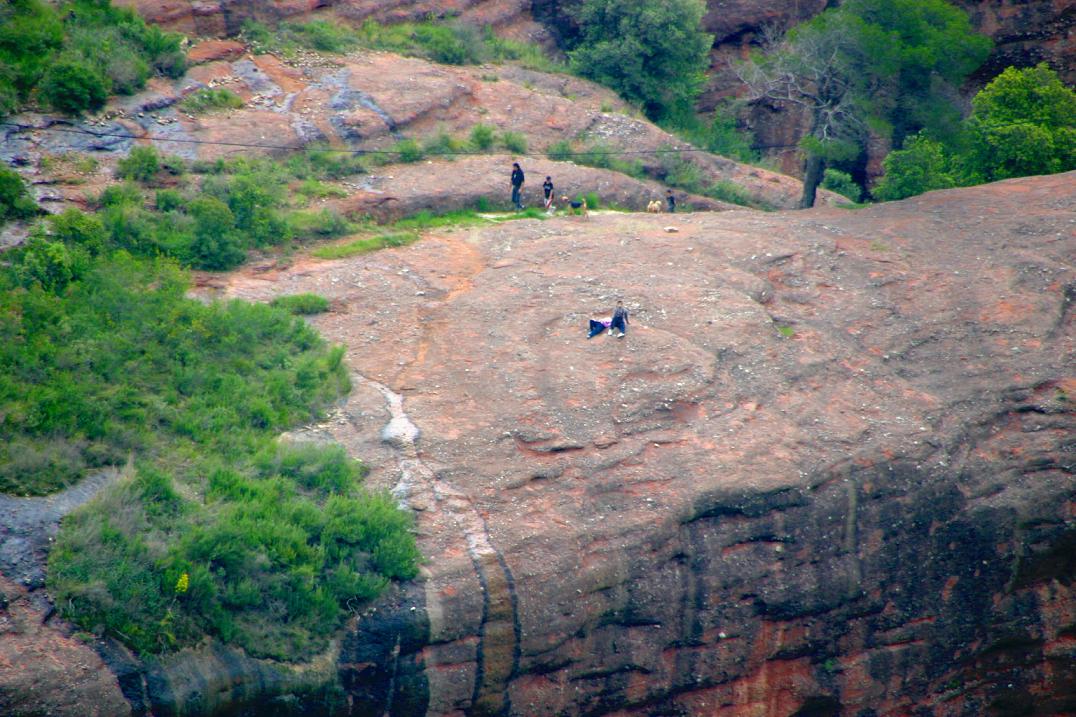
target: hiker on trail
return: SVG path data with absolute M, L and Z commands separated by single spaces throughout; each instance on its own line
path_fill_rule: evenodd
M 545 208 L 547 212 L 552 213 L 554 209 L 553 203 L 554 197 L 554 185 L 550 176 L 546 176 L 545 180 L 542 186 L 544 194 L 545 204 Z
M 666 197 L 667 205 L 668 209 L 666 210 L 670 213 L 675 213 L 676 209 L 676 200 L 672 190 L 668 189 Z
M 624 336 L 629 320 L 629 312 L 623 305 L 622 300 L 618 300 L 609 326 L 610 335 L 615 335 L 619 338 Z
M 513 163 L 513 170 L 511 175 L 512 195 L 512 202 L 515 209 L 522 210 L 523 206 L 521 203 L 521 190 L 525 180 L 524 174 L 518 162 Z

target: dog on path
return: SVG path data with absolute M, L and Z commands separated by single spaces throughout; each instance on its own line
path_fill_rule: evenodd
M 663 206 L 661 200 L 653 200 L 648 203 L 646 210 L 649 213 L 661 213 Z
M 575 212 L 579 212 L 584 220 L 589 219 L 588 205 L 585 197 L 578 200 L 569 200 L 567 196 L 562 196 L 561 201 L 567 203 L 570 208 Z

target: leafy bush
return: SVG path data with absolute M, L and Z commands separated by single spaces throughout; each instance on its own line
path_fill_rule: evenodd
M 451 156 L 464 150 L 467 146 L 464 142 L 453 137 L 443 130 L 425 140 L 423 147 L 423 151 L 426 155 L 437 156 Z
M 181 36 L 148 26 L 132 9 L 112 7 L 110 0 L 72 0 L 57 7 L 37 0 L 16 0 L 0 10 L 0 115 L 11 113 L 37 89 L 42 100 L 55 110 L 74 115 L 101 108 L 110 92 L 130 94 L 142 88 L 153 71 L 179 78 L 185 70 L 186 62 L 180 47 Z
M 330 307 L 329 300 L 317 294 L 305 293 L 304 294 L 288 295 L 277 297 L 270 302 L 271 306 L 284 309 L 290 313 L 300 315 L 308 315 L 326 312 Z
M 896 200 L 916 195 L 928 191 L 956 186 L 956 182 L 949 169 L 949 159 L 942 144 L 920 134 L 906 141 L 904 149 L 891 152 L 883 161 L 884 176 L 874 190 L 874 196 L 883 201 Z
M 1008 68 L 981 90 L 973 100 L 973 111 L 966 124 L 968 135 L 963 164 L 968 181 L 990 181 L 1012 177 L 1060 172 L 1076 169 L 1076 91 L 1064 85 L 1057 74 L 1042 62 L 1034 68 Z
M 79 247 L 86 251 L 90 256 L 97 256 L 105 252 L 108 238 L 107 233 L 103 224 L 97 216 L 85 214 L 75 208 L 70 208 L 59 214 L 49 216 L 48 220 L 51 226 L 51 232 L 52 238 L 65 244 Z
M 495 129 L 491 126 L 483 124 L 476 124 L 471 128 L 470 137 L 470 144 L 475 150 L 482 151 L 490 150 L 493 146 L 495 138 Z
M 12 219 L 23 219 L 34 215 L 39 211 L 20 175 L 14 170 L 6 166 L 0 165 L 0 226 Z
M 297 211 L 290 214 L 288 218 L 288 223 L 295 237 L 301 239 L 328 238 L 344 235 L 351 232 L 353 228 L 351 224 L 337 212 L 327 209 L 316 211 Z
M 662 3 L 653 3 L 646 0 L 584 0 L 576 17 L 581 32 L 569 54 L 573 71 L 614 89 L 630 101 L 640 103 L 648 116 L 657 119 L 689 111 L 702 85 L 712 38 L 700 30 L 705 7 L 701 0 L 668 0 Z
M 843 196 L 854 202 L 858 202 L 862 195 L 862 188 L 855 182 L 850 174 L 836 169 L 828 168 L 824 172 L 824 176 L 821 185 L 824 188 L 842 195 Z
M 153 146 L 139 145 L 132 148 L 127 157 L 120 159 L 117 164 L 116 175 L 121 178 L 128 179 L 144 183 L 149 183 L 154 181 L 161 170 L 161 158 Z
M 51 66 L 45 74 L 40 84 L 39 91 L 42 98 L 55 110 L 72 115 L 80 115 L 87 110 L 96 111 L 103 107 L 111 89 L 108 79 L 98 71 L 76 60 L 68 58 L 62 59 Z
M 570 161 L 574 159 L 574 149 L 572 144 L 569 140 L 563 139 L 555 142 L 548 146 L 546 152 L 548 158 L 554 161 Z
M 528 144 L 525 136 L 521 133 L 513 131 L 506 131 L 501 134 L 500 140 L 503 147 L 510 152 L 517 154 L 526 154 Z
M 414 163 L 426 158 L 422 148 L 416 140 L 409 138 L 400 141 L 393 146 L 391 153 L 395 155 L 398 161 L 404 163 Z
M 180 108 L 189 114 L 199 115 L 222 110 L 237 109 L 244 106 L 243 100 L 233 92 L 225 88 L 202 88 L 188 95 L 180 103 Z

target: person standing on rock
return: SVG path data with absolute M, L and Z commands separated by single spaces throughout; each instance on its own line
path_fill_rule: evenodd
M 623 337 L 626 332 L 627 325 L 629 322 L 629 312 L 623 305 L 622 300 L 618 300 L 610 324 L 609 331 L 611 336 Z
M 520 211 L 524 208 L 521 202 L 521 190 L 525 180 L 525 176 L 518 162 L 513 163 L 513 170 L 511 175 L 512 195 L 512 202 L 515 209 Z
M 554 209 L 553 203 L 554 195 L 554 185 L 550 176 L 546 176 L 545 181 L 542 186 L 543 188 L 545 202 L 544 206 L 547 213 L 552 213 Z
M 675 213 L 676 209 L 676 200 L 672 190 L 668 189 L 666 194 L 667 210 L 670 213 Z

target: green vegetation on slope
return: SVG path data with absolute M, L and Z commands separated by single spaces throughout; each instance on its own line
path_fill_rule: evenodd
M 910 139 L 904 148 L 890 153 L 883 162 L 885 173 L 874 194 L 881 200 L 899 199 L 935 189 L 970 185 L 1014 177 L 1076 170 L 1076 92 L 1064 85 L 1056 73 L 1043 63 L 1033 68 L 1008 68 L 977 94 L 972 103 L 974 109 L 955 135 L 945 136 L 925 131 Z
M 255 21 L 247 21 L 243 26 L 242 35 L 252 46 L 255 52 L 280 54 L 285 57 L 293 57 L 301 48 L 330 53 L 344 53 L 357 48 L 388 51 L 420 57 L 444 64 L 464 65 L 511 61 L 531 69 L 554 72 L 567 70 L 564 66 L 549 58 L 538 46 L 496 36 L 489 27 L 482 29 L 462 22 L 406 22 L 389 25 L 368 21 L 356 29 L 322 20 L 314 20 L 304 23 L 282 23 L 274 29 Z
M 802 206 L 811 206 L 827 165 L 850 168 L 860 161 L 871 132 L 890 138 L 894 147 L 901 148 L 906 138 L 925 128 L 939 134 L 951 133 L 959 121 L 959 109 L 953 100 L 961 83 L 989 55 L 990 39 L 972 32 L 967 14 L 944 0 L 849 0 L 794 28 L 785 39 L 739 68 L 753 98 L 794 102 L 806 110 L 809 129 L 800 142 L 807 155 Z
M 132 9 L 112 7 L 110 0 L 71 0 L 54 5 L 38 0 L 11 0 L 0 6 L 0 117 L 13 113 L 24 103 L 36 101 L 56 111 L 74 115 L 101 108 L 110 94 L 131 94 L 142 88 L 153 73 L 181 77 L 186 67 L 186 58 L 180 47 L 181 36 L 146 24 Z
M 96 215 L 71 209 L 35 224 L 25 245 L 8 251 L 0 268 L 0 492 L 45 495 L 78 481 L 89 469 L 127 465 L 121 481 L 65 519 L 50 558 L 48 587 L 63 615 L 88 632 L 112 635 L 140 652 L 167 652 L 211 636 L 264 658 L 300 659 L 322 649 L 348 612 L 379 593 L 389 580 L 413 578 L 419 558 L 407 516 L 388 495 L 370 493 L 360 486 L 365 469 L 338 448 L 288 445 L 275 440 L 287 428 L 317 419 L 349 386 L 342 347 L 329 347 L 295 315 L 327 310 L 326 299 L 311 294 L 282 298 L 272 306 L 232 302 L 203 303 L 186 297 L 189 281 L 180 264 L 216 269 L 242 262 L 246 248 L 279 244 L 294 237 L 335 235 L 351 228 L 338 215 L 296 207 L 288 188 L 362 170 L 352 157 L 314 150 L 286 160 L 248 159 L 198 163 L 193 175 L 182 161 L 139 146 L 116 169 L 127 181 L 103 191 Z M 0 172 L 0 187 L 15 216 L 36 210 L 16 174 Z
M 700 0 L 668 0 L 658 3 L 641 0 L 584 0 L 579 9 L 578 20 L 581 35 L 573 41 L 569 54 L 572 68 L 577 73 L 614 89 L 631 102 L 638 103 L 650 118 L 659 119 L 693 114 L 693 104 L 703 83 L 712 38 L 700 29 L 706 5 Z
M 5 166 L 0 166 L 0 226 L 4 225 L 8 220 L 28 218 L 38 213 L 38 207 L 31 197 L 27 188 L 20 175 L 16 171 Z

